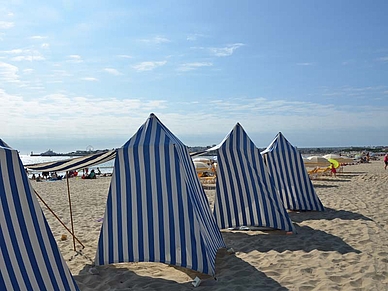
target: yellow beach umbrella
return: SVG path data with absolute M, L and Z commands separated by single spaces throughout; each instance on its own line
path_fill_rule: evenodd
M 328 160 L 332 165 L 333 163 L 334 168 L 338 169 L 336 168 L 340 167 L 340 164 L 337 160 L 333 159 L 328 159 Z

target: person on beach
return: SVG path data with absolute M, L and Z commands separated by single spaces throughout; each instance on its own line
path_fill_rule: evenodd
M 384 157 L 384 164 L 385 164 L 384 168 L 386 171 L 388 164 L 388 155 L 387 153 Z
M 336 177 L 336 169 L 333 163 L 332 162 L 330 166 L 331 170 L 331 176 L 335 175 L 333 176 Z
M 96 175 L 94 170 L 91 170 L 90 174 L 86 176 L 85 175 L 85 179 L 96 179 Z

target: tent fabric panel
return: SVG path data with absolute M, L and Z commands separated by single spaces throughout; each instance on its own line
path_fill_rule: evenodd
M 60 253 L 57 245 L 37 200 L 33 194 L 33 190 L 27 177 L 17 151 L 0 147 L 0 259 L 1 276 L 0 283 L 0 290 L 79 290 L 67 266 Z
M 265 160 L 270 174 L 274 180 L 275 186 L 287 209 L 293 210 L 312 211 L 323 211 L 324 208 L 316 193 L 303 162 L 303 159 L 299 151 L 289 143 L 285 137 L 280 132 L 262 154 Z
M 102 227 L 98 244 L 95 261 L 96 265 L 124 262 L 130 262 L 151 261 L 177 265 L 213 275 L 215 271 L 215 256 L 218 249 L 225 246 L 220 232 L 211 213 L 204 191 L 201 186 L 186 146 L 182 143 L 152 114 L 149 119 L 140 127 L 138 131 L 122 148 L 118 149 Z
M 116 150 L 111 150 L 111 151 L 94 154 L 71 159 L 62 160 L 58 161 L 27 165 L 25 167 L 31 170 L 45 172 L 62 172 L 81 169 L 104 163 L 109 161 L 115 158 L 116 154 Z
M 217 163 L 216 197 L 214 208 L 214 213 L 217 223 L 220 228 L 232 228 L 242 226 L 258 226 L 267 227 L 289 231 L 294 231 L 292 223 L 275 188 L 261 157 L 260 153 L 243 129 L 238 123 L 232 131 L 218 148 L 217 153 Z

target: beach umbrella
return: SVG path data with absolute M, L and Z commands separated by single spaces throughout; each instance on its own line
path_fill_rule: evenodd
M 340 167 L 340 164 L 337 160 L 333 159 L 328 159 L 329 162 L 334 165 L 334 168 L 338 169 L 336 168 Z
M 330 166 L 330 162 L 328 160 L 321 156 L 311 156 L 304 160 L 304 163 L 306 167 L 326 167 Z
M 203 162 L 194 162 L 195 169 L 197 173 L 204 173 L 209 172 L 209 173 L 213 172 L 211 165 L 209 165 Z
M 354 162 L 353 159 L 346 156 L 341 156 L 337 154 L 329 154 L 322 156 L 327 159 L 333 159 L 339 162 L 340 163 L 352 163 Z

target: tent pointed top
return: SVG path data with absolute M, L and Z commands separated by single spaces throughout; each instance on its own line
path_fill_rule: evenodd
M 8 148 L 12 148 L 10 146 L 1 139 L 0 140 L 0 147 Z
M 219 144 L 207 150 L 207 152 L 217 150 L 222 146 L 224 145 L 225 141 L 227 141 L 229 138 L 230 137 L 236 134 L 242 133 L 247 136 L 248 136 L 246 132 L 240 123 L 237 122 L 235 126 L 233 128 L 225 137 Z
M 181 146 L 186 147 L 166 126 L 162 123 L 154 113 L 151 113 L 149 117 L 146 121 L 138 130 L 123 146 L 123 148 L 152 145 L 156 141 L 150 140 L 151 133 L 160 134 L 164 136 L 164 144 L 173 144 Z
M 264 154 L 269 152 L 272 151 L 277 148 L 279 144 L 284 144 L 288 146 L 289 147 L 295 148 L 285 137 L 282 133 L 283 132 L 279 132 L 275 137 L 272 142 L 268 145 L 266 149 L 261 152 L 261 154 Z

